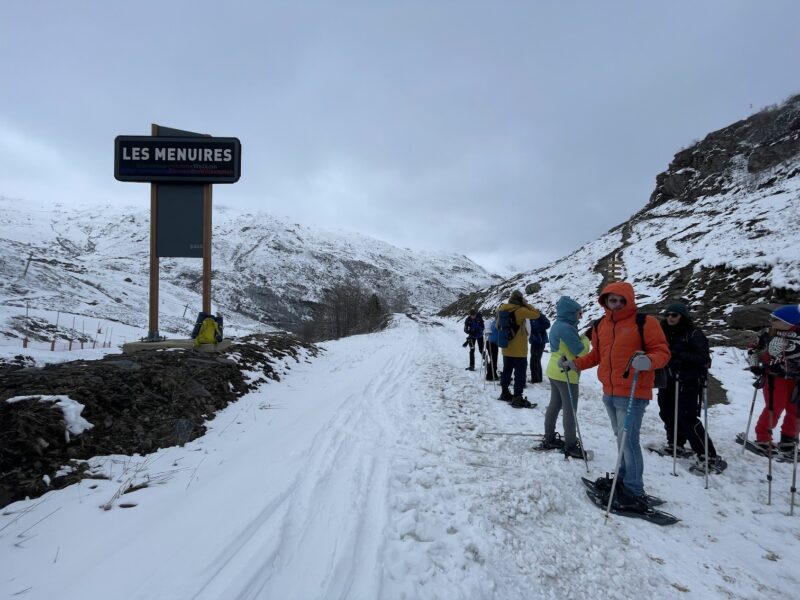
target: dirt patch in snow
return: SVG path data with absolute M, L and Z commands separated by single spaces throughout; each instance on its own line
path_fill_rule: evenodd
M 166 350 L 144 351 L 129 355 L 107 355 L 102 360 L 69 362 L 37 367 L 30 358 L 21 355 L 0 364 L 0 507 L 26 497 L 34 497 L 70 484 L 87 475 L 85 460 L 94 456 L 112 454 L 145 454 L 161 448 L 182 444 L 204 434 L 206 421 L 230 403 L 269 380 L 279 380 L 278 362 L 318 355 L 318 348 L 285 334 L 252 335 L 236 342 L 224 354 L 204 354 L 189 350 Z M 42 402 L 41 398 L 63 394 L 85 406 L 81 415 L 92 424 L 92 428 L 78 436 L 67 436 L 63 412 L 51 402 Z M 8 403 L 7 398 L 25 396 L 29 399 Z

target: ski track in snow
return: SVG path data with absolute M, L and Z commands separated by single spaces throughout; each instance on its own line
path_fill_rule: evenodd
M 293 363 L 282 383 L 270 383 L 218 414 L 204 438 L 145 457 L 125 458 L 126 472 L 87 491 L 88 482 L 10 506 L 0 518 L 0 593 L 28 598 L 245 599 L 284 598 L 389 599 L 733 598 L 792 597 L 798 588 L 798 522 L 787 517 L 791 464 L 774 464 L 773 504 L 766 507 L 766 461 L 741 451 L 732 438 L 743 429 L 753 392 L 735 349 L 716 352 L 714 370 L 729 390 L 732 403 L 710 409 L 710 433 L 730 468 L 704 488 L 704 478 L 688 473 L 689 461 L 680 460 L 674 478 L 671 459 L 644 453 L 646 490 L 668 500 L 663 508 L 683 520 L 670 528 L 614 516 L 607 521 L 586 497 L 579 477 L 587 474 L 584 464 L 555 453 L 532 453 L 532 437 L 482 435 L 498 431 L 540 433 L 550 384 L 529 384 L 526 393 L 538 408 L 516 410 L 495 399 L 500 391 L 479 372 L 468 372 L 458 323 L 397 318 L 388 331 L 329 343 L 327 352 L 310 362 Z M 614 466 L 615 446 L 594 371 L 583 374 L 578 415 L 585 445 L 596 452 L 590 477 L 598 477 Z M 137 476 L 166 481 L 121 497 L 137 506 L 99 511 L 133 469 Z M 641 444 L 664 438 L 655 400 L 645 414 Z M 25 530 L 58 506 L 60 510 L 32 529 Z

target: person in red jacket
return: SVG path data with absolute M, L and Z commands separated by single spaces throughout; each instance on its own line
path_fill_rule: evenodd
M 608 284 L 601 292 L 598 301 L 605 310 L 605 314 L 592 330 L 591 352 L 573 360 L 562 359 L 563 366 L 579 370 L 598 367 L 597 375 L 603 387 L 603 400 L 619 445 L 624 428 L 629 402 L 631 403 L 631 415 L 627 427 L 627 434 L 617 478 L 617 503 L 622 508 L 644 512 L 648 509 L 643 484 L 643 460 L 639 439 L 639 433 L 644 413 L 652 396 L 655 369 L 666 366 L 670 358 L 669 347 L 659 322 L 655 317 L 646 317 L 641 335 L 636 320 L 637 311 L 633 287 L 627 281 Z M 636 387 L 632 389 L 633 377 L 629 376 L 632 369 L 638 372 Z
M 797 419 L 798 407 L 792 400 L 800 375 L 800 305 L 788 305 L 779 308 L 772 313 L 771 328 L 760 335 L 756 348 L 750 351 L 751 371 L 758 376 L 766 375 L 766 381 L 763 388 L 765 406 L 755 426 L 756 442 L 766 454 L 773 440 L 773 430 L 777 425 L 784 410 L 786 414 L 782 422 L 780 443 L 776 446 L 778 451 L 792 453 L 798 434 L 798 424 Z

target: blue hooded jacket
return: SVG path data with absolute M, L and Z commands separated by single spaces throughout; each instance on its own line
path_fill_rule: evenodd
M 568 296 L 562 296 L 558 301 L 556 305 L 556 311 L 557 319 L 551 328 L 549 337 L 550 347 L 552 351 L 557 351 L 562 340 L 565 345 L 573 354 L 578 355 L 582 352 L 583 347 L 577 327 L 578 323 L 576 313 L 582 309 L 580 304 Z
M 575 357 L 587 353 L 589 346 L 589 340 L 585 337 L 581 337 L 578 330 L 577 312 L 583 309 L 580 304 L 568 296 L 561 296 L 556 305 L 556 320 L 550 330 L 549 338 L 551 353 L 547 371 L 548 377 L 560 381 L 566 381 L 567 379 L 557 366 L 557 361 L 564 351 L 560 344 Z M 574 372 L 569 372 L 569 382 L 578 383 L 578 374 Z

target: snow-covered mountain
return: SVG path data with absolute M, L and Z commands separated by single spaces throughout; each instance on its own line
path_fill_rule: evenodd
M 262 213 L 250 214 L 215 206 L 213 218 L 212 290 L 213 310 L 224 314 L 227 322 L 246 329 L 265 324 L 292 330 L 307 316 L 326 288 L 342 283 L 358 283 L 385 299 L 393 310 L 437 309 L 467 292 L 500 279 L 461 255 L 414 252 L 355 233 L 327 231 L 295 224 Z M 149 270 L 149 211 L 110 206 L 75 209 L 60 205 L 32 208 L 14 200 L 0 197 L 0 305 L 37 309 L 111 320 L 147 329 Z M 202 260 L 198 259 L 160 259 L 160 331 L 186 333 L 201 305 Z M 19 329 L 19 321 L 3 324 L 7 330 Z
M 456 315 L 475 305 L 491 311 L 514 290 L 538 282 L 541 290 L 528 296 L 532 303 L 553 314 L 555 301 L 563 294 L 571 295 L 587 307 L 587 317 L 594 318 L 602 314 L 595 297 L 610 275 L 612 261 L 635 287 L 638 305 L 652 313 L 679 296 L 688 299 L 696 316 L 720 341 L 727 336 L 726 318 L 735 306 L 762 302 L 793 303 L 800 301 L 800 249 L 796 240 L 800 222 L 800 96 L 794 96 L 781 105 L 772 107 L 709 135 L 701 141 L 677 153 L 666 171 L 656 177 L 656 187 L 647 205 L 627 221 L 561 259 L 536 270 L 520 274 L 454 303 L 442 313 Z

